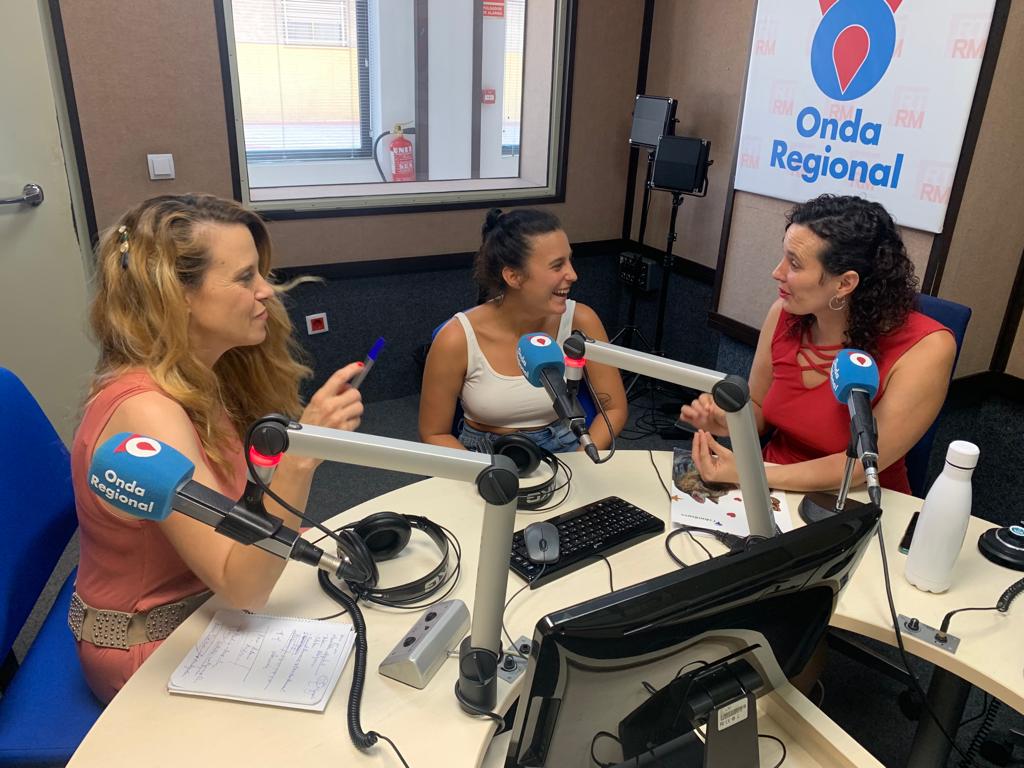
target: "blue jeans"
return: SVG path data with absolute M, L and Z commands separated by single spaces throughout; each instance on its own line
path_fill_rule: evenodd
M 575 451 L 579 445 L 579 440 L 563 422 L 554 422 L 547 426 L 534 429 L 518 430 L 517 434 L 526 437 L 542 448 L 554 453 Z M 463 422 L 458 440 L 469 450 L 484 453 L 493 453 L 493 444 L 501 435 L 494 433 L 478 430 Z

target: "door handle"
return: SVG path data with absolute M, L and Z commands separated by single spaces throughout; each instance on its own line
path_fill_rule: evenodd
M 32 183 L 28 183 L 24 187 L 20 196 L 8 198 L 0 198 L 0 205 L 19 204 L 26 204 L 35 207 L 40 205 L 44 199 L 43 189 L 39 185 Z

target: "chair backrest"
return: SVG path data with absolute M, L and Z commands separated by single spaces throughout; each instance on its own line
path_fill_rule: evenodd
M 0 660 L 6 656 L 77 526 L 69 453 L 37 402 L 16 375 L 0 367 Z
M 967 328 L 972 312 L 971 308 L 958 303 L 925 294 L 918 294 L 918 311 L 944 325 L 952 331 L 956 342 L 956 355 L 954 361 L 954 370 L 961 350 Z M 908 452 L 905 459 L 911 491 L 916 496 L 923 496 L 926 491 L 928 467 L 938 425 L 938 417 L 922 437 Z

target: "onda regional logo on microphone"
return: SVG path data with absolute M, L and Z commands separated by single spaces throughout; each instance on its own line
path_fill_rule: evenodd
M 89 475 L 89 484 L 92 491 L 109 502 L 120 510 L 143 516 L 154 513 L 154 500 L 147 500 L 147 491 L 138 481 L 132 468 L 137 461 L 150 459 L 161 453 L 161 443 L 143 435 L 133 434 L 127 436 L 114 446 L 109 442 L 96 451 Z M 126 475 L 133 478 L 126 480 Z
M 160 444 L 156 441 L 148 437 L 137 435 L 132 435 L 114 449 L 115 453 L 127 452 L 133 456 L 140 458 L 148 458 L 154 456 L 160 452 L 161 448 Z
M 896 45 L 896 26 L 894 14 L 903 0 L 819 0 L 822 16 L 812 41 L 809 63 L 815 85 L 826 96 L 836 102 L 849 102 L 864 97 L 881 82 L 893 58 Z M 869 152 L 873 161 L 883 138 L 883 122 L 858 107 L 850 113 L 846 110 L 833 110 L 833 115 L 826 116 L 813 104 L 800 109 L 795 120 L 796 134 L 810 142 L 804 151 L 790 148 L 787 139 L 773 139 L 769 166 L 795 174 L 809 185 L 826 178 L 893 189 L 898 187 L 904 159 L 903 152 L 872 162 L 864 157 Z

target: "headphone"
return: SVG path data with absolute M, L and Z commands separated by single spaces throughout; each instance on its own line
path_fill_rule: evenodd
M 539 483 L 525 486 L 521 485 L 518 494 L 518 508 L 524 510 L 538 511 L 548 503 L 557 491 L 568 487 L 571 477 L 571 470 L 550 451 L 540 446 L 522 434 L 510 433 L 497 438 L 493 445 L 492 455 L 502 455 L 511 459 L 515 464 L 520 477 L 527 476 L 543 464 L 551 469 L 551 475 Z M 565 482 L 557 484 L 559 466 L 565 474 Z
M 450 535 L 444 528 L 422 516 L 404 515 L 391 512 L 380 512 L 343 527 L 338 533 L 338 555 L 344 562 L 339 574 L 354 595 L 369 602 L 399 606 L 418 602 L 432 595 L 457 575 L 459 568 L 457 563 L 453 573 L 449 573 L 450 547 Z M 407 545 L 413 529 L 422 530 L 432 541 L 440 552 L 440 563 L 427 574 L 413 581 L 390 587 L 380 587 L 377 563 L 396 557 Z M 335 589 L 338 585 L 333 581 L 328 581 Z M 456 558 L 459 553 L 456 542 Z

